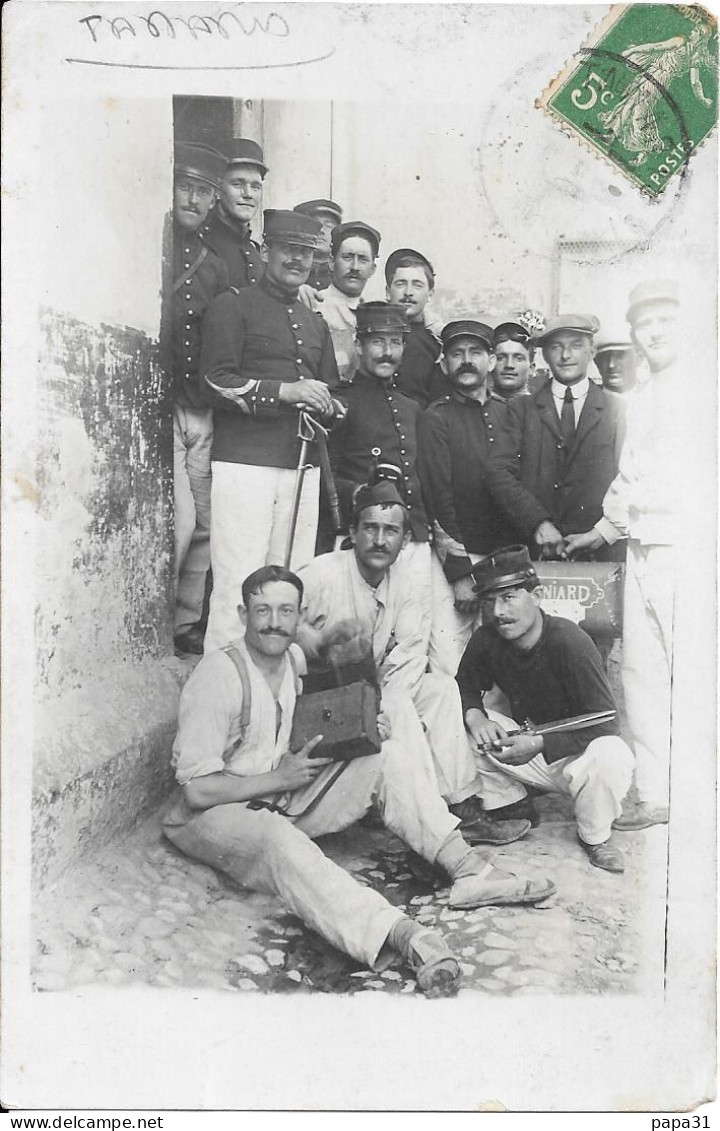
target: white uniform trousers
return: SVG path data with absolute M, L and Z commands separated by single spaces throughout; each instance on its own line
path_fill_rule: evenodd
M 442 566 L 430 543 L 410 541 L 398 557 L 398 564 L 406 572 L 407 580 L 420 607 L 426 611 L 430 624 L 430 634 L 428 656 L 430 670 L 454 678 L 468 638 L 466 619 L 457 614 L 454 604 L 454 592 L 444 573 Z
M 236 608 L 242 603 L 241 586 L 245 578 L 256 569 L 269 564 L 283 565 L 296 477 L 296 470 L 212 461 L 212 519 L 210 540 L 213 575 L 213 588 L 205 646 L 206 653 L 222 647 L 235 637 L 245 635 Z M 297 570 L 313 559 L 317 527 L 319 502 L 319 469 L 313 468 L 305 472 L 290 568 Z
M 561 792 L 573 798 L 579 836 L 586 844 L 599 845 L 610 837 L 612 821 L 620 815 L 623 801 L 632 781 L 633 759 L 631 750 L 621 738 L 616 736 L 602 736 L 591 741 L 582 754 L 550 763 L 540 754 L 524 765 L 509 766 L 475 748 L 476 765 L 482 782 L 481 796 L 488 812 L 526 797 L 524 782 L 547 792 Z M 516 729 L 517 723 L 491 710 L 487 715 L 507 730 Z
M 675 577 L 675 547 L 664 545 L 646 545 L 629 538 L 626 563 L 621 673 L 629 727 L 634 745 L 636 783 L 639 800 L 650 807 L 667 807 L 669 801 L 672 641 Z
M 349 873 L 326 857 L 313 840 L 320 835 L 340 831 L 355 823 L 375 803 L 382 813 L 385 824 L 426 860 L 433 863 L 445 840 L 459 825 L 437 793 L 431 763 L 418 750 L 406 750 L 400 742 L 390 739 L 379 754 L 349 761 L 339 779 L 306 816 L 288 817 L 266 810 L 250 810 L 245 802 L 218 805 L 202 812 L 186 810 L 186 823 L 163 823 L 164 834 L 184 853 L 226 873 L 245 888 L 278 895 L 299 918 L 335 946 L 371 967 L 388 935 L 405 912 L 391 905 L 380 893 L 357 882 Z M 292 794 L 289 813 L 301 813 L 338 769 L 336 763 L 324 769 L 311 785 Z M 178 819 L 169 813 L 169 822 Z
M 213 435 L 212 408 L 197 409 L 175 404 L 173 411 L 174 455 L 174 552 L 176 600 L 174 622 L 175 635 L 184 633 L 201 619 L 207 574 L 210 564 L 211 470 L 211 451 Z
M 406 693 L 383 689 L 382 708 L 389 715 L 393 735 L 398 738 L 406 749 L 414 750 L 429 749 L 436 775 L 438 791 L 450 806 L 476 793 L 480 786 L 469 738 L 464 726 L 461 701 L 458 686 L 453 678 L 435 673 L 426 673 L 413 697 Z

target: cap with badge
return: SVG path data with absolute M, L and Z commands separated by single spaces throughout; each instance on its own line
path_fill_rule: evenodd
M 174 169 L 175 173 L 205 182 L 215 188 L 219 188 L 227 166 L 227 160 L 223 154 L 211 146 L 201 143 L 177 143 L 174 152 Z
M 544 331 L 535 339 L 538 344 L 545 345 L 554 334 L 564 331 L 585 334 L 593 337 L 600 328 L 600 322 L 594 315 L 574 313 L 569 313 L 549 317 L 546 321 Z
M 264 221 L 263 234 L 266 242 L 278 241 L 301 246 L 311 249 L 317 248 L 322 228 L 320 220 L 291 210 L 266 209 L 263 214 Z
M 395 272 L 400 268 L 421 264 L 429 271 L 434 286 L 435 273 L 432 264 L 422 253 L 410 248 L 400 248 L 392 252 L 388 257 L 385 267 L 385 277 L 388 287 L 392 282 Z
M 535 585 L 540 584 L 526 546 L 518 544 L 500 548 L 493 553 L 482 557 L 473 567 L 471 573 L 474 583 L 473 589 L 481 598 L 497 590 L 521 586 L 529 582 Z
M 673 280 L 660 279 L 647 281 L 639 284 L 630 292 L 626 317 L 628 322 L 632 322 L 639 308 L 650 303 L 667 302 L 679 304 L 679 295 L 677 282 Z
M 378 301 L 373 301 L 359 304 L 356 311 L 358 335 L 377 333 L 409 333 L 409 325 L 405 308 L 401 305 Z
M 454 339 L 462 337 L 472 337 L 480 340 L 490 353 L 493 349 L 493 330 L 488 324 L 472 319 L 460 319 L 447 323 L 441 331 L 440 338 L 444 348 Z
M 331 234 L 331 248 L 333 256 L 337 254 L 343 241 L 353 236 L 357 236 L 366 239 L 370 244 L 373 250 L 373 258 L 378 257 L 381 240 L 381 234 L 374 228 L 363 221 L 347 221 L 336 225 Z
M 306 215 L 321 218 L 329 217 L 335 220 L 336 225 L 340 223 L 342 219 L 342 210 L 341 206 L 331 200 L 323 199 L 314 199 L 297 204 L 293 210 Z
M 223 151 L 226 155 L 229 166 L 240 164 L 254 165 L 260 169 L 263 179 L 268 171 L 264 161 L 263 151 L 258 143 L 250 139 L 242 138 L 233 138 L 223 143 Z

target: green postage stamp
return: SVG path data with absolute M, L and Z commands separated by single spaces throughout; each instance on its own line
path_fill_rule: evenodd
M 559 76 L 550 84 L 536 104 L 561 123 L 564 129 L 605 156 L 639 187 L 656 198 L 662 193 L 670 178 L 683 172 L 693 154 L 713 131 L 717 120 L 717 23 L 714 16 L 699 6 L 676 4 L 615 5 Z

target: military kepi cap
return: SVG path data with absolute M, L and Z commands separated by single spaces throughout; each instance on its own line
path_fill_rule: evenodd
M 379 253 L 381 235 L 376 229 L 362 221 L 347 221 L 336 226 L 331 233 L 331 242 L 332 254 L 336 255 L 343 241 L 347 238 L 354 236 L 358 236 L 367 240 L 373 249 L 375 259 Z
M 440 335 L 444 348 L 455 338 L 467 336 L 480 340 L 486 347 L 489 353 L 493 350 L 493 329 L 485 323 L 470 319 L 462 319 L 447 323 L 443 328 Z
M 323 199 L 316 199 L 297 204 L 293 210 L 300 213 L 311 216 L 318 216 L 318 214 L 328 214 L 334 218 L 338 225 L 342 218 L 342 210 L 341 206 L 331 200 Z
M 388 257 L 385 267 L 385 276 L 387 285 L 389 286 L 397 269 L 404 266 L 410 266 L 416 263 L 422 264 L 429 272 L 434 285 L 435 274 L 434 269 L 431 263 L 422 253 L 410 248 L 400 248 L 392 252 Z
M 406 311 L 403 305 L 379 301 L 358 304 L 356 312 L 358 334 L 398 332 L 409 333 L 409 328 Z
M 264 237 L 266 241 L 275 240 L 297 245 L 312 249 L 317 249 L 322 229 L 322 223 L 318 219 L 289 210 L 271 209 L 266 209 L 263 214 L 264 220 Z
M 679 303 L 678 287 L 676 281 L 665 279 L 645 281 L 634 288 L 629 295 L 626 317 L 628 322 L 632 322 L 637 311 L 640 307 L 649 303 L 660 302 L 668 302 Z
M 375 505 L 398 505 L 406 509 L 406 505 L 398 490 L 395 482 L 389 479 L 383 479 L 375 483 L 368 483 L 359 488 L 355 496 L 353 504 L 353 515 L 355 519 L 363 510 Z
M 568 331 L 585 334 L 592 337 L 600 328 L 600 322 L 594 315 L 571 313 L 549 317 L 546 321 L 545 328 L 535 341 L 543 345 L 554 334 L 561 331 Z
M 498 549 L 497 551 L 480 559 L 471 571 L 474 582 L 474 590 L 480 597 L 495 591 L 519 586 L 527 582 L 538 584 L 538 579 L 527 549 L 524 545 L 513 545 Z
M 218 189 L 227 166 L 227 161 L 224 155 L 209 145 L 198 143 L 179 143 L 175 145 L 174 160 L 174 167 L 175 173 L 187 176 L 207 183 Z
M 256 166 L 260 169 L 263 179 L 268 170 L 264 162 L 263 150 L 258 143 L 253 140 L 244 138 L 232 138 L 223 144 L 223 150 L 230 166 L 237 164 L 247 164 Z

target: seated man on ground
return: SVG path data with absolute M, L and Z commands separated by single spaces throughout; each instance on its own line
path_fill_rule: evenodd
M 376 804 L 388 828 L 451 878 L 450 904 L 459 907 L 538 902 L 554 892 L 553 883 L 520 879 L 492 866 L 482 849 L 468 847 L 435 787 L 432 767 L 421 750 L 407 748 L 388 734 L 380 753 L 339 763 L 311 756 L 321 734 L 296 751 L 288 749 L 303 654 L 293 645 L 301 613 L 303 586 L 298 576 L 281 566 L 265 566 L 246 578 L 242 586 L 244 637 L 202 658 L 183 690 L 172 762 L 184 795 L 165 816 L 162 829 L 170 841 L 188 855 L 226 873 L 242 887 L 278 895 L 302 921 L 359 962 L 373 966 L 391 950 L 401 954 L 417 974 L 418 986 L 428 994 L 451 993 L 461 978 L 459 965 L 439 933 L 425 929 L 325 856 L 313 839 L 349 827 Z
M 336 664 L 370 655 L 382 696 L 382 709 L 389 717 L 394 737 L 411 751 L 434 764 L 438 790 L 460 822 L 460 829 L 471 843 L 507 844 L 530 832 L 530 822 L 523 818 L 507 823 L 493 821 L 485 811 L 477 792 L 479 784 L 471 747 L 464 729 L 460 696 L 453 677 L 427 670 L 430 625 L 428 615 L 409 584 L 398 558 L 410 535 L 408 511 L 394 482 L 383 480 L 360 488 L 355 494 L 351 531 L 352 548 L 318 556 L 299 573 L 305 587 L 306 613 L 297 638 L 310 663 L 330 657 Z
M 619 737 L 617 718 L 581 729 L 551 734 L 511 733 L 528 718 L 536 725 L 593 712 L 617 711 L 598 650 L 585 632 L 567 619 L 545 614 L 540 607 L 542 591 L 526 548 L 514 545 L 494 552 L 475 566 L 476 589 L 481 600 L 483 626 L 473 635 L 456 675 L 462 698 L 466 726 L 477 747 L 476 763 L 483 782 L 483 799 L 494 819 L 535 815 L 524 786 L 570 795 L 574 801 L 579 841 L 594 866 L 613 872 L 624 871 L 623 855 L 610 841 L 612 823 L 619 815 L 632 778 L 633 756 L 627 744 Z M 513 720 L 485 710 L 483 698 L 495 685 L 508 698 Z

